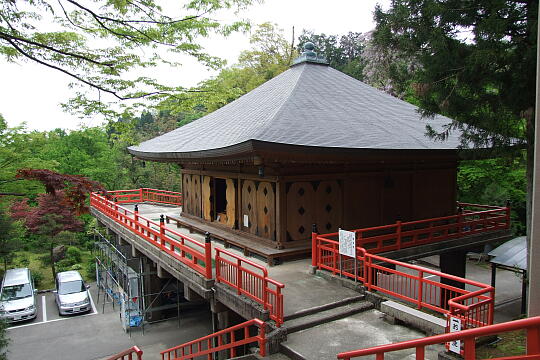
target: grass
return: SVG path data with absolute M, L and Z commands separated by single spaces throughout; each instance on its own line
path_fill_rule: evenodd
M 484 345 L 477 348 L 476 354 L 477 358 L 486 359 L 498 358 L 505 356 L 510 356 L 523 355 L 526 350 L 526 336 L 524 330 L 518 330 L 499 334 L 500 341 L 493 345 Z
M 35 286 L 40 290 L 52 289 L 55 287 L 51 269 L 51 265 L 43 263 L 42 258 L 49 255 L 48 251 L 39 252 L 25 251 L 17 251 L 10 267 L 8 268 L 28 267 L 34 276 L 40 278 L 39 283 Z M 90 251 L 81 251 L 81 269 L 78 270 L 85 281 L 91 281 L 95 275 L 91 275 L 87 273 L 88 265 L 89 263 L 94 261 L 94 258 Z

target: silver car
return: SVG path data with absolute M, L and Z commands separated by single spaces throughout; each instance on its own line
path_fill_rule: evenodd
M 74 271 L 59 272 L 56 277 L 56 282 L 55 299 L 60 315 L 66 315 L 86 312 L 91 310 L 90 299 L 88 291 L 89 286 L 86 286 L 79 272 L 72 270 Z
M 34 288 L 30 272 L 28 268 L 18 268 L 12 269 L 6 271 L 2 284 L 0 295 L 0 317 L 4 319 L 8 322 L 15 322 L 33 319 L 37 316 L 35 294 L 37 292 Z

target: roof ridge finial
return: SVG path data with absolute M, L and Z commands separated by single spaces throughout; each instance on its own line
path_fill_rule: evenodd
M 315 51 L 314 52 L 315 47 L 314 43 L 308 41 L 304 44 L 303 49 L 304 50 L 299 57 L 294 60 L 293 62 L 293 66 L 300 63 L 308 62 L 313 63 L 324 64 L 328 65 L 328 63 L 324 57 L 323 56 L 319 57 Z

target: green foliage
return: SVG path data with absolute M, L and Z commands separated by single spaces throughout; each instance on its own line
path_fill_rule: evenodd
M 17 249 L 19 245 L 13 235 L 15 231 L 15 226 L 13 221 L 8 215 L 2 207 L 0 207 L 0 260 L 5 270 L 7 266 L 13 259 L 13 252 Z
M 347 35 L 338 36 L 334 35 L 327 35 L 323 33 L 319 34 L 304 30 L 299 37 L 298 51 L 302 53 L 305 42 L 312 42 L 315 46 L 315 51 L 319 56 L 323 56 L 328 62 L 330 66 L 351 76 L 359 80 L 363 80 L 363 70 L 365 66 L 365 61 L 362 55 L 364 49 L 367 44 L 368 39 L 365 34 L 349 32 Z
M 526 167 L 524 158 L 518 158 L 511 160 L 499 158 L 497 159 L 463 161 L 459 167 L 458 178 L 458 200 L 466 202 L 495 205 L 505 205 L 507 201 L 510 201 L 512 210 L 512 224 L 514 232 L 518 235 L 523 235 L 525 232 L 526 208 Z
M 9 339 L 6 330 L 8 326 L 4 319 L 0 319 L 0 360 L 7 360 L 7 348 L 9 343 Z
M 42 285 L 43 281 L 43 276 L 41 272 L 33 272 L 32 275 L 35 287 L 38 288 Z
M 72 0 L 42 0 L 25 2 L 24 8 L 16 1 L 2 1 L 0 7 L 0 56 L 9 61 L 29 61 L 51 68 L 68 75 L 74 80 L 75 96 L 64 106 L 70 110 L 77 110 L 87 115 L 97 112 L 110 115 L 115 113 L 105 102 L 130 99 L 146 99 L 156 102 L 168 96 L 183 93 L 185 88 L 163 85 L 153 78 L 141 75 L 143 69 L 149 69 L 161 64 L 178 65 L 178 55 L 189 56 L 210 67 L 217 67 L 223 64 L 221 60 L 208 54 L 199 43 L 200 38 L 218 34 L 226 36 L 232 32 L 246 29 L 246 22 L 240 21 L 224 24 L 214 20 L 218 11 L 225 9 L 239 9 L 251 4 L 252 0 L 190 0 L 183 6 L 173 6 L 167 2 L 158 0 L 87 2 Z M 98 90 L 95 96 L 86 97 L 88 86 Z M 44 32 L 44 28 L 55 30 Z M 101 93 L 109 95 L 107 100 Z
M 70 259 L 71 260 L 75 263 L 79 263 L 80 262 L 82 258 L 82 254 L 81 250 L 76 247 L 72 246 L 69 246 L 66 251 L 66 258 Z
M 431 130 L 431 135 L 444 140 L 449 132 L 458 129 L 462 130 L 463 146 L 504 147 L 526 137 L 526 125 L 532 125 L 535 102 L 535 77 L 530 75 L 536 72 L 536 43 L 538 2 L 506 1 L 472 1 L 400 0 L 394 1 L 387 12 L 378 7 L 375 12 L 376 28 L 373 39 L 377 45 L 396 49 L 406 56 L 413 57 L 419 64 L 410 83 L 419 104 L 426 115 L 441 113 L 453 119 L 452 124 L 441 131 Z M 528 138 L 530 146 L 533 138 Z
M 174 115 L 183 114 L 183 118 L 180 125 L 184 125 L 191 120 L 195 119 L 208 112 L 214 111 L 243 95 L 286 70 L 297 53 L 283 36 L 283 31 L 270 23 L 259 24 L 250 39 L 251 49 L 242 52 L 236 65 L 222 70 L 216 77 L 202 82 L 195 88 L 190 90 L 194 91 L 180 99 L 170 98 L 160 104 L 160 109 L 169 112 Z
M 91 262 L 88 262 L 86 267 L 85 269 L 87 278 L 92 280 L 96 280 L 96 263 L 93 261 L 89 261 Z

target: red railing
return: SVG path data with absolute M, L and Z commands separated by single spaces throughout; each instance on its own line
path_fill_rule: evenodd
M 147 188 L 139 188 L 141 189 L 108 191 L 107 193 L 115 202 L 120 204 L 129 203 L 149 202 L 175 205 L 180 206 L 182 205 L 182 193 L 162 190 Z
M 369 291 L 375 290 L 413 304 L 419 309 L 427 309 L 460 318 L 464 328 L 478 327 L 493 324 L 494 298 L 494 288 L 488 285 L 418 266 L 394 260 L 370 253 L 360 247 L 356 247 L 356 259 L 339 255 L 339 241 L 326 239 L 313 233 L 313 247 L 315 254 L 316 266 L 320 269 L 330 270 L 335 275 L 345 276 L 362 282 Z M 445 280 L 462 285 L 462 288 L 445 284 Z
M 458 214 L 449 216 L 408 222 L 399 221 L 394 224 L 353 230 L 356 234 L 357 240 L 357 246 L 361 247 L 374 254 L 382 252 L 392 251 L 410 247 L 429 244 L 476 234 L 510 228 L 510 208 L 464 203 L 458 203 Z M 323 234 L 319 236 L 326 239 L 337 239 L 338 233 Z M 475 208 L 473 210 L 465 208 Z
M 106 359 L 108 360 L 142 360 L 143 351 L 138 348 L 137 346 L 134 346 L 124 351 L 110 357 Z
M 284 322 L 283 297 L 282 291 L 284 285 L 268 277 L 268 272 L 266 268 L 223 249 L 216 248 L 215 266 L 216 268 L 216 282 L 220 282 L 226 284 L 235 289 L 239 295 L 245 295 L 263 305 L 264 309 L 269 311 L 270 318 L 275 321 L 278 327 Z
M 347 360 L 361 356 L 376 355 L 376 360 L 384 360 L 385 353 L 401 350 L 410 349 L 416 349 L 416 359 L 419 360 L 425 359 L 425 347 L 431 345 L 446 343 L 456 341 L 460 341 L 464 342 L 464 349 L 463 356 L 465 360 L 471 360 L 476 359 L 475 339 L 479 337 L 497 334 L 505 332 L 520 330 L 526 330 L 526 354 L 517 356 L 508 356 L 496 358 L 499 360 L 540 359 L 540 317 L 524 319 L 478 328 L 466 330 L 423 338 L 396 343 L 378 346 L 370 348 L 340 353 L 337 355 L 337 359 L 343 359 Z
M 169 349 L 161 352 L 161 356 L 162 360 L 178 360 L 193 359 L 197 357 L 206 355 L 209 360 L 212 360 L 212 354 L 220 351 L 229 350 L 229 358 L 236 357 L 236 348 L 240 346 L 257 342 L 259 346 L 259 352 L 262 357 L 266 356 L 266 334 L 265 323 L 258 319 L 253 319 L 243 323 L 217 332 L 201 338 Z M 259 332 L 255 335 L 250 335 L 250 329 L 256 326 Z
M 90 197 L 90 205 L 120 224 L 127 228 L 164 252 L 172 256 L 204 276 L 208 279 L 212 279 L 211 242 L 202 243 L 187 236 L 165 227 L 164 218 L 157 222 L 139 215 L 138 211 L 134 211 L 127 209 L 108 199 L 96 193 L 92 193 Z M 123 202 L 133 202 L 128 199 Z

